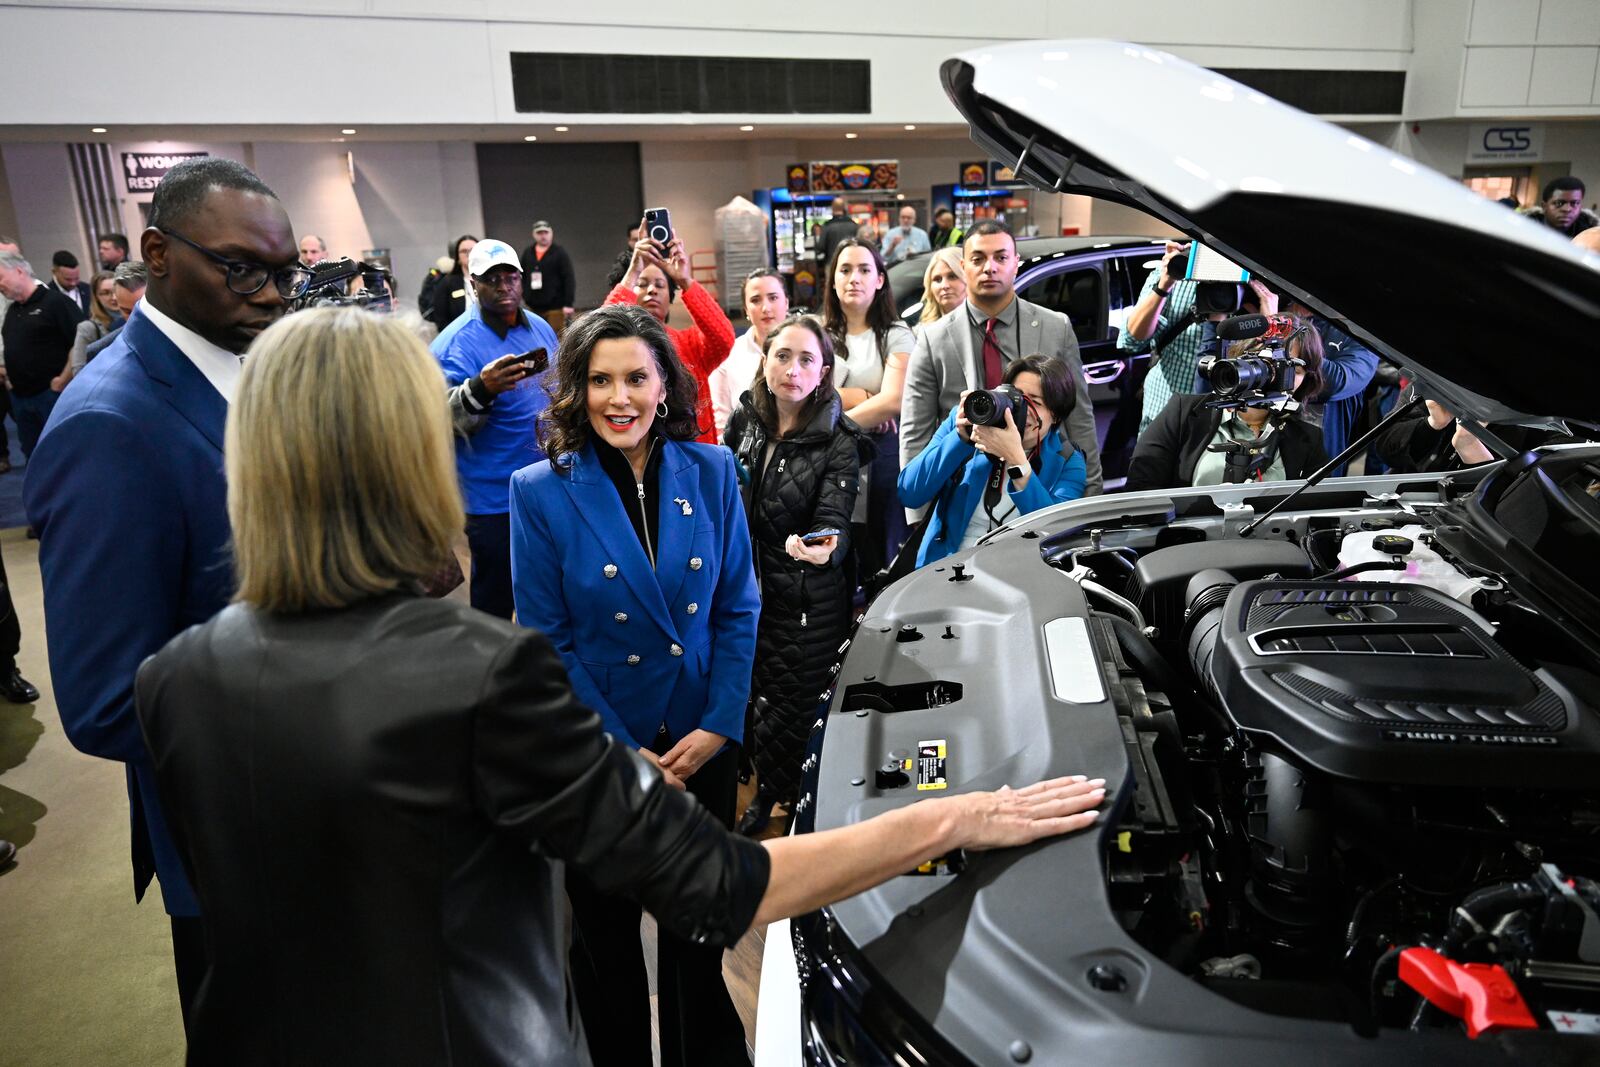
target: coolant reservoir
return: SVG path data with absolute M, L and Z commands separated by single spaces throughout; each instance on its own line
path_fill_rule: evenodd
M 1490 581 L 1466 576 L 1421 540 L 1428 529 L 1421 525 L 1372 531 L 1360 530 L 1344 536 L 1338 554 L 1341 570 L 1363 563 L 1404 558 L 1405 570 L 1369 570 L 1352 576 L 1349 580 L 1365 582 L 1400 582 L 1426 585 L 1464 603 L 1470 604 L 1473 594 L 1490 586 Z M 1410 541 L 1410 547 L 1402 553 L 1394 551 L 1394 539 L 1398 537 Z M 1374 543 L 1383 538 L 1382 545 Z

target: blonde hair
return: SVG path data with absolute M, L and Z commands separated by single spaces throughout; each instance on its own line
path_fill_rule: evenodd
M 456 477 L 444 381 L 437 363 L 415 335 L 403 325 L 369 312 L 349 308 L 308 310 L 291 315 L 264 332 L 251 347 L 226 429 L 226 467 L 239 600 L 274 613 L 340 608 L 372 596 L 399 589 L 440 569 L 464 520 Z
M 935 271 L 942 262 L 958 274 L 962 274 L 960 247 L 946 246 L 935 251 L 930 258 L 924 274 L 924 287 L 920 323 L 926 324 L 936 321 L 945 314 L 934 295 L 932 279 Z

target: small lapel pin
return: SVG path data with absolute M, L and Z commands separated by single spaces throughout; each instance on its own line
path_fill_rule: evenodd
M 692 516 L 693 512 L 693 508 L 690 502 L 683 498 L 674 498 L 673 502 L 679 506 L 683 516 Z

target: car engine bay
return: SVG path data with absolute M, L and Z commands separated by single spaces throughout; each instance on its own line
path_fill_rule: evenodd
M 1577 695 L 1600 684 L 1579 655 L 1513 605 L 1500 580 L 1441 556 L 1431 522 L 1377 509 L 1311 528 L 1305 543 L 1243 541 L 1174 545 L 1142 555 L 1126 574 L 1125 599 L 1140 608 L 1159 640 L 1117 616 L 1093 620 L 1115 651 L 1137 789 L 1106 858 L 1112 908 L 1135 939 L 1208 988 L 1261 1011 L 1345 1021 L 1365 1034 L 1386 1026 L 1522 1027 L 1600 1013 L 1600 795 L 1600 725 Z M 1316 543 L 1337 544 L 1337 558 L 1316 558 Z
M 1509 514 L 1529 511 L 1528 478 L 1541 480 L 1546 520 L 1538 531 L 1539 562 L 1562 573 L 1579 599 L 1592 594 L 1597 454 L 1592 448 L 1540 469 L 1429 483 L 1429 492 L 1337 492 L 1310 497 L 1249 538 L 1236 535 L 1254 509 L 1239 496 L 1195 494 L 1110 518 L 1002 533 L 1019 561 L 1019 539 L 1055 576 L 1010 579 L 1032 605 L 1064 589 L 1082 591 L 1082 610 L 1045 610 L 1021 624 L 1037 631 L 1045 695 L 1065 708 L 1112 707 L 1128 771 L 1098 834 L 1103 896 L 1115 923 L 1136 945 L 1209 994 L 1284 1022 L 1333 1024 L 1362 1043 L 1403 1032 L 1506 1045 L 1565 1034 L 1560 1058 L 1600 1055 L 1600 999 L 1600 667 L 1591 633 L 1516 551 L 1530 537 L 1495 542 Z M 966 737 L 953 715 L 987 701 L 1025 706 L 1023 671 L 941 669 L 929 659 L 999 621 L 1008 592 L 982 601 L 982 547 L 925 577 L 925 594 L 874 604 L 843 673 L 822 764 L 868 796 L 859 808 L 968 781 L 973 789 L 1026 780 L 1038 756 L 1026 728 L 1002 715 Z M 829 923 L 893 971 L 892 949 L 913 944 L 886 911 L 865 924 L 859 906 L 836 909 Z M 1091 964 L 1088 987 L 1147 986 L 1143 967 Z M 1014 941 L 1040 925 L 967 904 Z M 972 871 L 988 857 L 956 856 L 901 881 Z M 817 829 L 841 816 L 823 784 L 818 793 Z M 922 725 L 854 732 L 867 716 Z M 914 891 L 885 898 L 889 911 L 926 898 Z M 1006 895 L 1007 906 L 1029 907 L 1027 891 Z M 940 1012 L 958 1001 L 945 977 Z M 1047 757 L 1047 772 L 1101 769 L 1058 764 Z M 912 656 L 916 670 L 896 672 L 895 656 Z M 1530 1062 L 1553 1062 L 1544 1044 Z M 1016 647 L 1017 629 L 996 646 Z M 1052 954 L 1038 938 L 1031 955 Z

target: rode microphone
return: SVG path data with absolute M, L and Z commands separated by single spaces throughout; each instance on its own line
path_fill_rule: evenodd
M 1289 337 L 1300 325 L 1295 316 L 1286 314 L 1247 314 L 1234 316 L 1223 320 L 1217 325 L 1216 332 L 1219 339 L 1226 341 L 1236 341 L 1263 338 L 1269 341 Z

